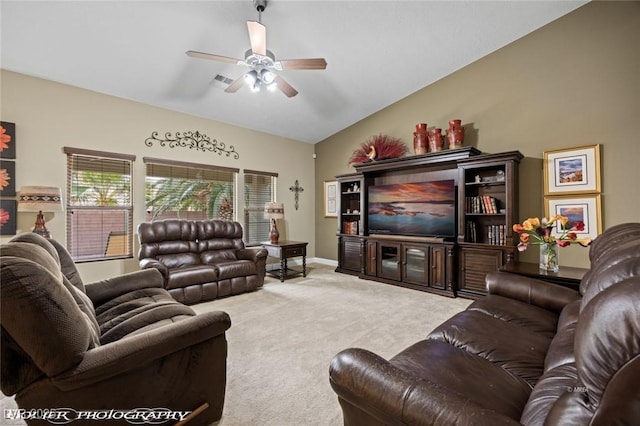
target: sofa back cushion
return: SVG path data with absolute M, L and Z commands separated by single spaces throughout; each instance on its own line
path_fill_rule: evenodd
M 236 251 L 245 247 L 242 239 L 243 235 L 243 230 L 240 222 L 217 220 L 209 220 L 196 222 L 198 242 L 198 250 L 200 254 L 202 262 L 208 264 L 217 262 L 237 260 Z
M 582 310 L 576 331 L 575 347 L 578 375 L 584 387 L 580 405 L 593 416 L 592 424 L 630 424 L 640 419 L 640 388 L 638 384 L 640 380 L 640 276 L 633 276 L 602 291 L 589 302 Z
M 52 257 L 56 258 L 63 274 L 73 286 L 80 290 L 82 293 L 86 293 L 84 284 L 73 260 L 71 256 L 63 245 L 54 239 L 46 239 L 39 235 L 34 233 L 23 233 L 11 239 L 11 242 L 24 242 L 39 245 L 50 253 Z
M 87 350 L 97 345 L 96 324 L 90 300 L 64 277 L 55 259 L 43 248 L 33 244 L 15 242 L 2 245 L 2 254 L 0 288 L 2 334 L 1 349 L 3 375 L 2 389 L 5 394 L 10 395 L 26 386 L 43 374 L 51 377 L 62 373 L 80 362 Z
M 197 236 L 195 222 L 175 219 L 169 219 L 157 221 L 140 223 L 137 231 L 140 241 L 139 259 L 152 258 L 161 262 L 170 269 L 200 264 L 199 255 L 197 249 Z

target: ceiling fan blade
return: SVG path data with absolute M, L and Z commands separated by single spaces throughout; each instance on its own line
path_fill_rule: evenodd
M 248 29 L 252 53 L 263 56 L 266 56 L 266 27 L 260 23 L 255 21 L 247 21 L 247 25 Z
M 241 76 L 230 84 L 225 90 L 225 92 L 230 93 L 234 93 L 236 92 L 243 86 L 244 82 L 244 76 L 245 75 Z
M 218 61 L 237 64 L 242 61 L 238 59 L 225 56 L 218 55 L 201 52 L 197 51 L 190 50 L 186 52 L 187 56 L 198 58 Z
M 295 89 L 288 83 L 285 80 L 278 76 L 276 76 L 275 80 L 274 80 L 277 86 L 285 95 L 289 97 L 293 97 L 297 95 L 298 91 Z
M 294 69 L 303 70 L 326 69 L 327 63 L 324 58 L 311 58 L 307 59 L 301 59 L 283 60 L 279 61 L 281 64 L 283 70 L 296 70 Z

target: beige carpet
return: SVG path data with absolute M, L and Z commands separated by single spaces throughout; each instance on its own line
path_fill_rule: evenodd
M 219 426 L 325 426 L 342 424 L 341 409 L 329 384 L 328 373 L 330 361 L 337 352 L 348 347 L 362 347 L 388 358 L 420 339 L 442 322 L 471 303 L 467 300 L 448 298 L 385 284 L 364 280 L 349 275 L 334 273 L 332 267 L 318 264 L 310 264 L 306 278 L 300 276 L 281 283 L 276 278 L 267 278 L 264 287 L 259 291 L 192 306 L 197 311 L 222 310 L 228 312 L 233 323 L 227 334 L 229 347 L 228 362 L 228 380 L 225 407 Z M 0 408 L 16 407 L 11 398 L 1 398 Z
M 333 356 L 341 350 L 350 347 L 362 347 L 388 358 L 420 339 L 443 321 L 469 305 L 470 301 L 462 299 L 453 299 L 394 286 L 360 279 L 348 275 L 335 273 L 331 267 L 312 263 L 308 268 L 308 276 L 288 280 L 283 283 L 270 277 L 262 289 L 256 292 L 201 304 L 194 307 L 199 312 L 207 310 L 223 310 L 229 313 L 233 323 L 227 335 L 229 345 L 227 394 L 220 426 L 281 426 L 342 425 L 342 417 L 337 399 L 329 384 L 328 367 Z

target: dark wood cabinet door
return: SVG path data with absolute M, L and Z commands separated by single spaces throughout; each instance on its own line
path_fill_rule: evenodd
M 486 294 L 486 287 L 485 278 L 487 273 L 499 270 L 503 264 L 503 250 L 461 247 L 459 253 L 459 266 L 458 293 L 465 296 L 476 297 Z
M 368 240 L 366 244 L 366 269 L 365 271 L 366 275 L 374 277 L 377 276 L 377 243 L 372 240 Z
M 447 276 L 446 272 L 447 258 L 447 247 L 443 246 L 432 246 L 430 249 L 430 256 L 431 254 L 430 264 L 429 285 L 434 288 L 445 290 L 447 289 Z
M 339 238 L 339 263 L 338 270 L 342 272 L 346 272 L 350 271 L 356 273 L 361 273 L 363 269 L 363 257 L 362 248 L 363 242 L 361 238 L 352 238 L 344 236 Z

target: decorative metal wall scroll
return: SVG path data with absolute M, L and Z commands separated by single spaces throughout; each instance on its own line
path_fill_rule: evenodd
M 299 193 L 303 192 L 305 190 L 299 184 L 298 180 L 296 180 L 294 184 L 294 185 L 289 188 L 290 191 L 294 192 L 295 205 L 295 209 L 298 210 L 299 204 Z
M 239 153 L 236 152 L 233 145 L 229 145 L 228 150 L 223 142 L 219 142 L 215 139 L 211 140 L 208 136 L 197 131 L 193 132 L 189 131 L 185 132 L 176 132 L 174 137 L 170 132 L 166 132 L 163 139 L 158 138 L 159 133 L 154 131 L 151 136 L 145 140 L 145 145 L 152 147 L 154 142 L 158 142 L 161 147 L 167 146 L 171 148 L 180 147 L 199 150 L 204 152 L 208 151 L 216 153 L 220 155 L 224 154 L 228 157 L 233 156 L 234 159 L 239 159 Z

